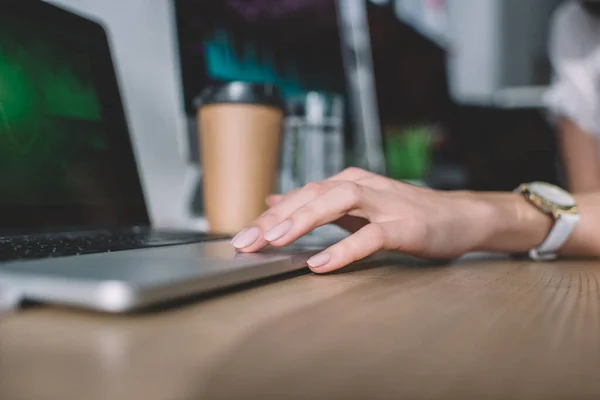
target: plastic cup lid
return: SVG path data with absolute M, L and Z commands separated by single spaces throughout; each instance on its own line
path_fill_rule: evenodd
M 274 84 L 262 84 L 238 81 L 217 85 L 212 85 L 205 88 L 199 96 L 195 99 L 194 104 L 197 108 L 211 104 L 237 103 L 240 104 L 259 104 L 284 109 L 284 103 L 279 90 Z

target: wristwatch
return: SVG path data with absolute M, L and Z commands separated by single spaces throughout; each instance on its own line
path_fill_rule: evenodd
M 531 249 L 528 253 L 530 258 L 534 260 L 551 260 L 556 258 L 556 251 L 562 247 L 572 232 L 581 217 L 574 198 L 570 193 L 557 186 L 543 182 L 530 182 L 521 185 L 514 191 L 523 195 L 528 201 L 542 212 L 550 216 L 554 221 L 552 228 L 546 238 L 538 247 Z

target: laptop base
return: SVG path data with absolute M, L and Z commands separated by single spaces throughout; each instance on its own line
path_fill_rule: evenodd
M 0 287 L 7 287 L 17 292 L 23 300 L 77 307 L 112 313 L 128 312 L 152 305 L 266 278 L 305 268 L 307 259 L 322 249 L 315 247 L 293 246 L 283 249 L 268 249 L 263 252 L 250 254 L 237 253 L 228 241 L 216 241 L 158 248 L 125 251 L 50 259 L 12 262 L 0 264 Z

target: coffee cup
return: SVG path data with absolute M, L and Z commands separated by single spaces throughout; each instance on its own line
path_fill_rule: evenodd
M 232 235 L 238 232 L 266 210 L 266 197 L 275 192 L 284 114 L 283 102 L 278 90 L 274 85 L 243 82 L 238 81 L 207 87 L 196 100 L 199 139 L 203 184 L 204 211 L 211 232 Z

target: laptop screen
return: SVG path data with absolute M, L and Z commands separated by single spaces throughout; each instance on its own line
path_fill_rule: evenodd
M 148 224 L 147 215 L 123 114 L 113 69 L 104 34 L 98 26 L 54 7 L 37 2 L 35 7 L 0 6 L 0 27 L 0 226 L 7 229 L 39 230 L 67 227 L 101 227 Z

